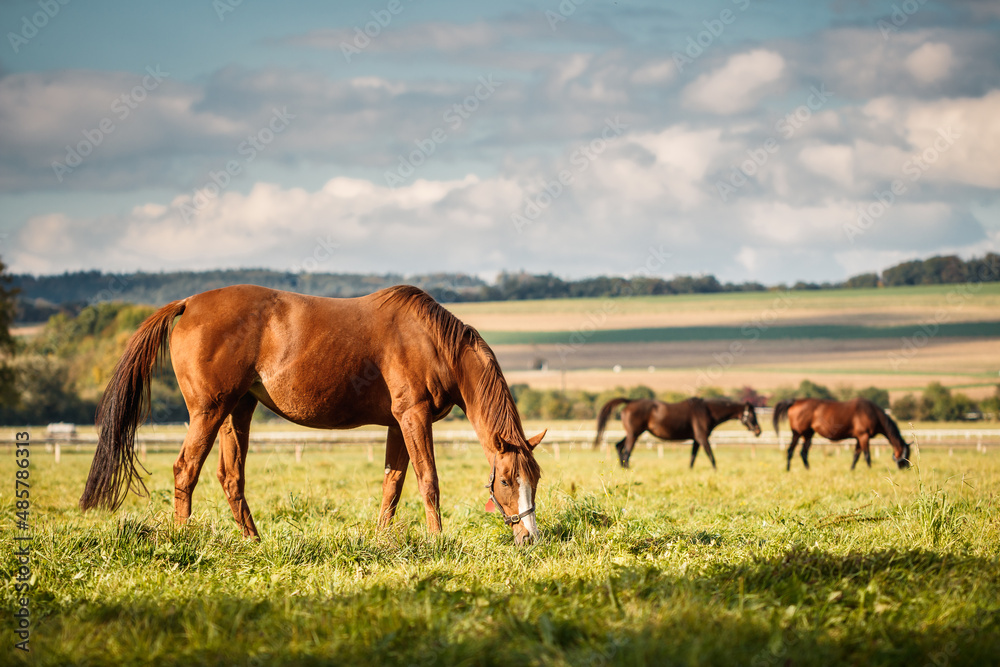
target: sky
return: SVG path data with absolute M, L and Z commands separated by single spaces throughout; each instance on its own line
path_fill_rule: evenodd
M 708 3 L 553 0 L 484 3 L 378 0 L 355 2 L 211 0 L 165 2 L 0 1 L 0 259 L 15 273 L 51 274 L 77 270 L 134 271 L 260 267 L 288 271 L 399 273 L 463 272 L 492 280 L 499 271 L 551 272 L 562 277 L 713 274 L 727 282 L 835 281 L 918 257 L 947 253 L 970 257 L 997 250 L 1000 233 L 1000 3 L 990 0 L 803 3 L 783 0 L 718 0 Z

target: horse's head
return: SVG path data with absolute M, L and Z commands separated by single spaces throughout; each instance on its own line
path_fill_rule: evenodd
M 498 511 L 506 524 L 512 528 L 516 545 L 536 541 L 539 535 L 535 514 L 535 495 L 540 475 L 540 470 L 533 456 L 533 450 L 545 435 L 544 431 L 527 440 L 527 448 L 514 446 L 504 442 L 504 448 L 493 456 L 491 474 L 486 486 L 490 494 L 490 498 L 486 505 L 486 512 Z
M 909 443 L 904 442 L 898 451 L 894 451 L 893 459 L 897 464 L 899 469 L 906 469 L 911 466 L 910 459 L 910 451 L 911 447 Z
M 754 435 L 759 437 L 761 433 L 761 429 L 757 421 L 754 407 L 750 402 L 746 402 L 740 417 L 740 422 L 750 431 L 754 433 Z

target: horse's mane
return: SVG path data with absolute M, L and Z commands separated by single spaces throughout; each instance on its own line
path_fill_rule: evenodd
M 708 406 L 711 413 L 715 416 L 720 416 L 726 414 L 734 414 L 744 409 L 745 402 L 734 401 L 727 398 L 715 398 L 711 399 L 703 399 Z
M 416 315 L 427 325 L 427 329 L 433 336 L 438 349 L 446 355 L 456 372 L 460 372 L 460 361 L 464 352 L 470 351 L 478 356 L 485 368 L 475 389 L 476 395 L 484 400 L 491 408 L 483 411 L 484 426 L 499 439 L 513 446 L 519 455 L 515 457 L 515 470 L 535 480 L 540 479 L 540 468 L 527 445 L 521 420 L 512 396 L 495 355 L 476 329 L 464 323 L 443 307 L 431 296 L 419 288 L 408 285 L 400 285 L 382 290 L 374 295 L 380 307 L 393 306 Z M 491 442 L 495 453 L 502 449 L 499 442 Z
M 885 435 L 894 445 L 896 441 L 905 446 L 905 441 L 902 436 L 897 424 L 882 408 L 873 402 L 869 401 L 873 407 L 876 414 L 880 422 Z

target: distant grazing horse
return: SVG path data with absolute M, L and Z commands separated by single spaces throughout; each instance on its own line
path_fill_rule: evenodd
M 646 431 L 663 440 L 693 440 L 690 467 L 693 467 L 699 446 L 703 447 L 714 469 L 717 465 L 708 438 L 715 427 L 724 422 L 738 417 L 741 423 L 758 437 L 762 433 L 756 419 L 754 406 L 750 403 L 710 400 L 693 397 L 677 403 L 667 403 L 652 399 L 639 399 L 615 398 L 605 404 L 599 413 L 594 447 L 599 444 L 612 411 L 620 404 L 626 404 L 620 416 L 627 436 L 615 444 L 622 467 L 628 468 L 631 454 L 639 437 Z
M 862 452 L 869 467 L 871 463 L 869 440 L 879 434 L 885 435 L 894 449 L 893 459 L 901 470 L 910 467 L 910 445 L 903 440 L 897 425 L 878 405 L 865 398 L 856 398 L 845 402 L 822 399 L 797 399 L 781 401 L 774 408 L 773 423 L 776 436 L 779 430 L 779 421 L 787 414 L 792 433 L 792 439 L 787 452 L 786 470 L 790 470 L 791 461 L 799 438 L 803 438 L 801 457 L 805 467 L 809 469 L 808 454 L 813 435 L 817 434 L 834 442 L 855 437 L 856 445 L 851 469 L 854 469 Z
M 390 524 L 398 504 L 408 464 L 412 463 L 431 532 L 441 531 L 439 488 L 431 426 L 458 404 L 472 422 L 491 468 L 487 509 L 498 509 L 519 543 L 537 538 L 534 504 L 540 470 L 532 452 L 545 433 L 526 439 L 515 404 L 494 354 L 475 329 L 465 325 L 424 292 L 412 286 L 392 287 L 361 298 L 341 299 L 307 296 L 244 284 L 211 291 L 168 304 L 149 317 L 133 335 L 107 387 L 98 410 L 99 442 L 80 503 L 84 510 L 97 506 L 117 510 L 130 489 L 145 493 L 133 442 L 137 428 L 150 409 L 150 373 L 168 342 L 173 366 L 190 415 L 190 426 L 173 469 L 175 520 L 183 524 L 191 514 L 192 492 L 218 433 L 220 442 L 219 478 L 235 518 L 246 537 L 259 536 L 244 494 L 244 477 L 251 419 L 258 401 L 290 421 L 313 428 L 344 429 L 370 424 L 388 426 L 379 523 Z M 171 322 L 179 318 L 171 336 Z

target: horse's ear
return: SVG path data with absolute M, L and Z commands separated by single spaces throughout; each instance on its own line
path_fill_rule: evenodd
M 547 432 L 547 428 L 541 432 L 530 438 L 527 441 L 529 448 L 533 450 L 542 440 Z

